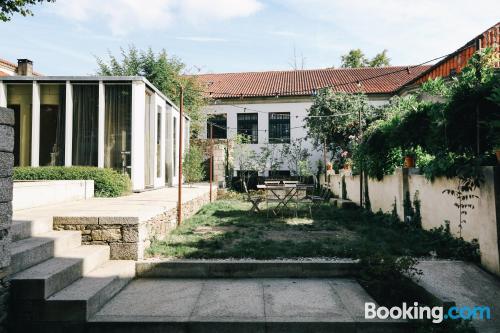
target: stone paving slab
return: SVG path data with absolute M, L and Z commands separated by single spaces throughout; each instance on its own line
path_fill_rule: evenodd
M 112 327 L 126 332 L 132 331 L 135 324 L 141 323 L 143 329 L 155 327 L 159 329 L 167 326 L 179 332 L 288 332 L 354 332 L 368 328 L 365 332 L 375 332 L 380 323 L 380 332 L 404 331 L 405 322 L 399 321 L 370 322 L 373 326 L 365 326 L 369 322 L 364 320 L 364 302 L 375 302 L 354 279 L 346 278 L 321 279 L 259 278 L 257 279 L 138 279 L 132 282 L 99 311 L 90 321 L 90 332 L 103 332 Z
M 491 309 L 491 316 L 492 320 L 473 320 L 473 324 L 479 333 L 496 333 L 500 332 L 500 280 L 496 277 L 483 270 L 474 264 L 460 261 L 434 260 L 430 261 L 421 261 L 417 267 L 423 271 L 423 275 L 418 283 L 431 293 L 443 299 L 455 302 L 457 306 L 489 306 Z

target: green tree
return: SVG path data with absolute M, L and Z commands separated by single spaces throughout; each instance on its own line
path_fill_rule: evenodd
M 389 66 L 390 64 L 390 59 L 387 55 L 387 51 L 388 52 L 385 48 L 381 53 L 379 53 L 368 62 L 368 67 L 382 67 Z
M 107 62 L 97 56 L 96 59 L 98 66 L 97 74 L 104 76 L 144 76 L 163 93 L 174 101 L 178 106 L 180 103 L 180 86 L 184 86 L 184 105 L 186 112 L 191 118 L 192 122 L 191 127 L 191 135 L 195 138 L 204 125 L 205 119 L 202 109 L 206 103 L 202 90 L 197 81 L 192 76 L 182 75 L 186 65 L 179 59 L 175 57 L 169 57 L 164 49 L 156 55 L 150 47 L 146 50 L 139 50 L 133 45 L 126 49 L 121 48 L 121 59 L 109 53 Z
M 184 157 L 183 166 L 183 174 L 185 178 L 186 183 L 192 183 L 202 181 L 205 177 L 205 172 L 203 164 L 204 162 L 204 158 L 202 150 L 197 145 L 190 145 L 189 149 Z
M 382 67 L 390 65 L 390 59 L 387 55 L 388 50 L 383 50 L 383 51 L 375 55 L 372 59 L 368 59 L 365 55 L 361 49 L 352 49 L 346 54 L 341 56 L 341 68 L 351 68 L 374 67 Z
M 341 67 L 344 68 L 356 68 L 365 67 L 368 60 L 367 59 L 365 55 L 361 50 L 362 49 L 352 49 L 354 50 L 350 50 L 347 54 L 341 56 Z
M 23 16 L 32 16 L 33 12 L 29 8 L 29 6 L 36 5 L 37 3 L 50 2 L 55 2 L 55 0 L 2 0 L 0 3 L 0 21 L 6 22 L 11 20 L 12 16 L 15 14 L 19 14 Z

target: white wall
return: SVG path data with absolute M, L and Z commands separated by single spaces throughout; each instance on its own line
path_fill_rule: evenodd
M 456 189 L 458 180 L 441 177 L 436 179 L 432 182 L 422 175 L 409 173 L 407 177 L 407 182 L 405 186 L 405 176 L 400 168 L 392 175 L 386 176 L 380 181 L 370 179 L 368 183 L 368 190 L 372 212 L 382 211 L 389 214 L 392 210 L 395 198 L 399 218 L 403 221 L 403 213 L 404 193 L 408 190 L 412 203 L 417 190 L 419 200 L 421 205 L 422 227 L 428 230 L 445 225 L 445 221 L 450 221 L 450 230 L 453 235 L 459 237 L 459 211 L 454 205 L 457 199 L 442 192 L 447 189 Z M 500 275 L 500 220 L 498 204 L 499 189 L 495 187 L 495 181 L 498 181 L 499 174 L 498 167 L 484 167 L 483 170 L 485 182 L 473 193 L 480 197 L 467 202 L 474 205 L 474 209 L 470 209 L 465 217 L 466 222 L 463 226 L 462 237 L 468 241 L 478 238 L 481 254 L 481 262 L 484 267 L 495 274 Z M 345 176 L 345 182 L 347 198 L 359 203 L 359 176 Z M 329 184 L 332 192 L 340 197 L 342 192 L 340 175 L 334 175 L 329 177 Z
M 277 112 L 290 112 L 291 141 L 298 138 L 307 138 L 307 130 L 303 127 L 305 124 L 304 118 L 308 115 L 308 110 L 312 105 L 312 101 L 304 101 L 300 102 L 283 100 L 283 102 L 270 101 L 253 104 L 240 104 L 232 103 L 238 107 L 230 105 L 210 105 L 203 110 L 207 114 L 227 114 L 227 127 L 231 128 L 227 133 L 228 138 L 235 138 L 237 131 L 237 114 L 245 113 L 243 108 L 255 109 L 266 113 L 258 112 L 258 125 L 259 129 L 258 140 L 259 144 L 250 144 L 249 146 L 257 152 L 268 142 L 269 117 L 268 113 Z M 311 154 L 310 161 L 310 165 L 313 171 L 315 171 L 317 160 L 323 161 L 323 155 L 322 148 L 314 149 L 311 139 L 305 142 L 304 148 L 308 149 Z M 368 100 L 371 105 L 378 106 L 388 103 L 388 98 L 372 98 Z M 206 126 L 205 125 L 201 134 L 200 132 L 200 138 L 204 139 L 207 138 Z M 280 170 L 289 170 L 288 164 L 283 163 Z M 247 110 L 246 113 L 256 113 L 255 111 Z M 235 165 L 236 171 L 239 167 Z M 281 147 L 282 144 L 275 144 Z
M 134 81 L 132 84 L 132 124 L 131 129 L 132 133 L 131 138 L 131 172 L 132 190 L 134 191 L 143 190 L 145 186 L 145 174 L 144 167 L 145 165 L 144 160 L 145 154 L 144 150 L 145 146 L 144 134 L 145 122 L 145 117 L 144 113 L 145 105 L 145 83 L 141 81 Z

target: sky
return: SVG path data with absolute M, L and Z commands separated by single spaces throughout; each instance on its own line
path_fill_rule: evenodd
M 340 56 L 355 48 L 361 48 L 369 58 L 387 48 L 392 65 L 414 65 L 451 52 L 499 21 L 500 1 L 494 0 L 292 0 L 285 1 L 271 0 L 58 0 L 31 7 L 36 16 L 30 17 L 15 16 L 11 22 L 0 23 L 0 58 L 14 62 L 19 58 L 28 58 L 34 61 L 34 69 L 46 75 L 81 75 L 94 74 L 97 68 L 95 57 L 106 58 L 108 53 L 119 55 L 120 47 L 136 46 L 141 49 L 151 47 L 154 51 L 166 50 L 169 55 L 179 57 L 186 65 L 186 74 L 276 70 L 290 70 L 295 58 L 298 66 L 308 69 L 340 66 Z

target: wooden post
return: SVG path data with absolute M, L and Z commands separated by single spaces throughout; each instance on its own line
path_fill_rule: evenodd
M 184 88 L 181 84 L 180 89 L 180 95 L 179 130 L 179 163 L 178 186 L 178 196 L 177 219 L 177 225 L 179 226 L 182 221 L 182 163 L 183 153 L 182 155 L 183 149 L 183 120 L 184 114 L 183 116 L 184 92 Z
M 327 175 L 327 170 L 326 166 L 327 162 L 327 150 L 326 143 L 327 145 L 326 136 L 324 139 L 323 155 L 324 169 L 324 176 L 325 184 L 328 180 Z

